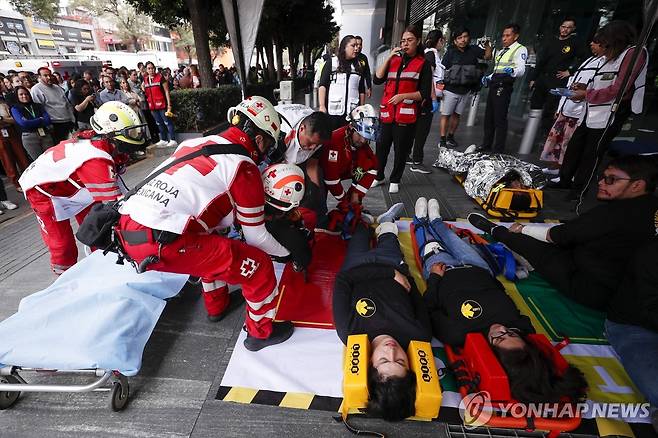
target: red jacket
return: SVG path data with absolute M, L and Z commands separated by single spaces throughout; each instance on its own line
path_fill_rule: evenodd
M 419 79 L 425 60 L 422 54 L 418 54 L 407 63 L 406 67 L 402 65 L 403 58 L 400 56 L 393 57 L 390 62 L 385 87 L 380 106 L 380 119 L 382 123 L 391 123 L 412 124 L 416 122 L 418 111 L 419 113 L 419 102 L 407 99 L 396 105 L 389 104 L 388 102 L 394 95 L 414 92 L 419 91 Z
M 351 179 L 353 184 L 348 191 L 346 201 L 351 198 L 352 193 L 357 193 L 360 200 L 364 197 L 375 179 L 377 171 L 377 158 L 369 146 L 365 145 L 354 149 L 348 136 L 348 126 L 333 131 L 330 143 L 323 145 L 320 161 L 326 187 L 338 201 L 344 200 L 346 194 L 340 180 Z

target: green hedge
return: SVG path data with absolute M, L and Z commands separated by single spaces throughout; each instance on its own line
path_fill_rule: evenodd
M 241 101 L 241 91 L 238 86 L 230 85 L 224 85 L 217 88 L 209 88 L 176 90 L 171 93 L 173 111 L 176 115 L 175 122 L 175 127 L 178 132 L 200 132 L 226 121 L 226 116 L 228 109 Z

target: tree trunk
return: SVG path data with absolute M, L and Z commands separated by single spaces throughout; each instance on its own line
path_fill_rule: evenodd
M 270 80 L 274 80 L 276 76 L 276 69 L 274 52 L 272 42 L 270 41 L 264 45 L 264 49 L 267 59 L 267 63 L 268 73 Z
M 283 50 L 281 42 L 275 39 L 274 44 L 276 45 L 276 49 L 277 71 L 277 82 L 281 81 L 283 77 Z
M 291 79 L 293 79 L 297 77 L 297 72 L 299 57 L 299 50 L 295 45 L 291 44 L 289 48 L 290 64 L 290 75 Z
M 305 44 L 304 46 L 303 57 L 304 67 L 307 69 L 312 69 L 312 60 L 311 62 L 312 56 L 312 50 L 310 46 Z
M 208 15 L 205 10 L 209 6 L 206 1 L 200 0 L 185 0 L 190 13 L 190 21 L 193 33 L 196 51 L 201 84 L 205 88 L 213 88 L 212 67 L 210 55 L 208 29 Z
M 134 35 L 130 38 L 132 39 L 133 49 L 135 52 L 139 52 L 140 50 L 139 40 L 137 36 L 135 35 Z

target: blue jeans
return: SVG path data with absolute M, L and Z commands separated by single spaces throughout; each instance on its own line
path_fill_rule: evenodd
M 159 131 L 160 140 L 167 141 L 175 140 L 174 127 L 173 123 L 171 119 L 165 116 L 165 110 L 150 110 L 157 124 Z
M 420 219 L 414 216 L 415 235 L 419 250 L 421 253 L 421 260 L 423 249 L 428 242 L 436 241 L 443 247 L 444 251 L 441 251 L 429 257 L 423 264 L 423 275 L 425 279 L 429 278 L 429 271 L 432 265 L 439 263 L 443 263 L 448 267 L 456 267 L 466 265 L 480 267 L 491 273 L 489 265 L 471 245 L 460 238 L 443 223 L 442 219 L 438 218 L 430 222 L 425 218 Z
M 367 228 L 363 226 L 358 226 L 351 239 L 348 246 L 346 256 L 340 271 L 345 271 L 361 265 L 373 263 L 390 265 L 404 274 L 409 274 L 408 266 L 404 263 L 399 241 L 396 235 L 392 233 L 384 233 L 379 236 L 376 247 L 371 249 L 369 233 Z
M 610 344 L 619 356 L 622 364 L 629 376 L 637 387 L 647 399 L 653 407 L 658 407 L 658 333 L 638 326 L 618 323 L 605 319 L 605 334 Z

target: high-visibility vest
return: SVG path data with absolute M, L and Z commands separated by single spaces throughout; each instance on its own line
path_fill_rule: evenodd
M 433 48 L 426 48 L 425 53 L 432 51 L 434 54 L 435 63 L 433 71 L 433 82 L 435 83 L 443 80 L 444 76 L 444 71 L 445 67 L 443 66 L 441 57 L 437 49 Z
M 350 63 L 351 72 L 338 72 L 339 62 L 338 58 L 334 56 L 331 61 L 331 68 L 330 83 L 328 91 L 328 101 L 327 110 L 329 115 L 343 115 L 348 114 L 359 105 L 359 84 L 362 76 L 356 70 L 353 63 Z
M 391 59 L 387 76 L 387 80 L 380 106 L 380 119 L 382 123 L 394 123 L 410 124 L 415 123 L 419 109 L 419 102 L 407 98 L 397 105 L 388 104 L 388 102 L 394 95 L 419 91 L 419 84 L 420 74 L 424 64 L 425 60 L 422 54 L 418 54 L 410 60 L 406 66 L 402 66 L 402 56 L 396 56 Z
M 609 87 L 617 79 L 621 65 L 631 47 L 628 47 L 623 53 L 613 60 L 607 60 L 599 69 L 595 74 L 592 83 L 592 89 L 597 90 Z M 598 104 L 587 104 L 586 126 L 595 129 L 604 129 L 612 112 L 611 111 L 615 98 L 612 98 L 609 102 Z M 648 61 L 648 54 L 645 48 L 641 48 L 645 53 L 646 58 L 643 67 L 635 81 L 632 85 L 629 85 L 633 91 L 631 102 L 631 109 L 633 113 L 638 114 L 642 112 Z M 635 66 L 631 69 L 635 71 Z
M 162 78 L 161 74 L 155 74 L 152 81 L 148 75 L 144 77 L 145 96 L 150 110 L 161 110 L 167 108 L 167 102 L 163 87 L 161 84 Z
M 514 58 L 518 50 L 519 50 L 525 47 L 516 41 L 507 48 L 509 50 L 501 49 L 500 53 L 496 53 L 493 74 L 499 73 L 503 73 L 504 69 L 508 67 L 515 68 Z

